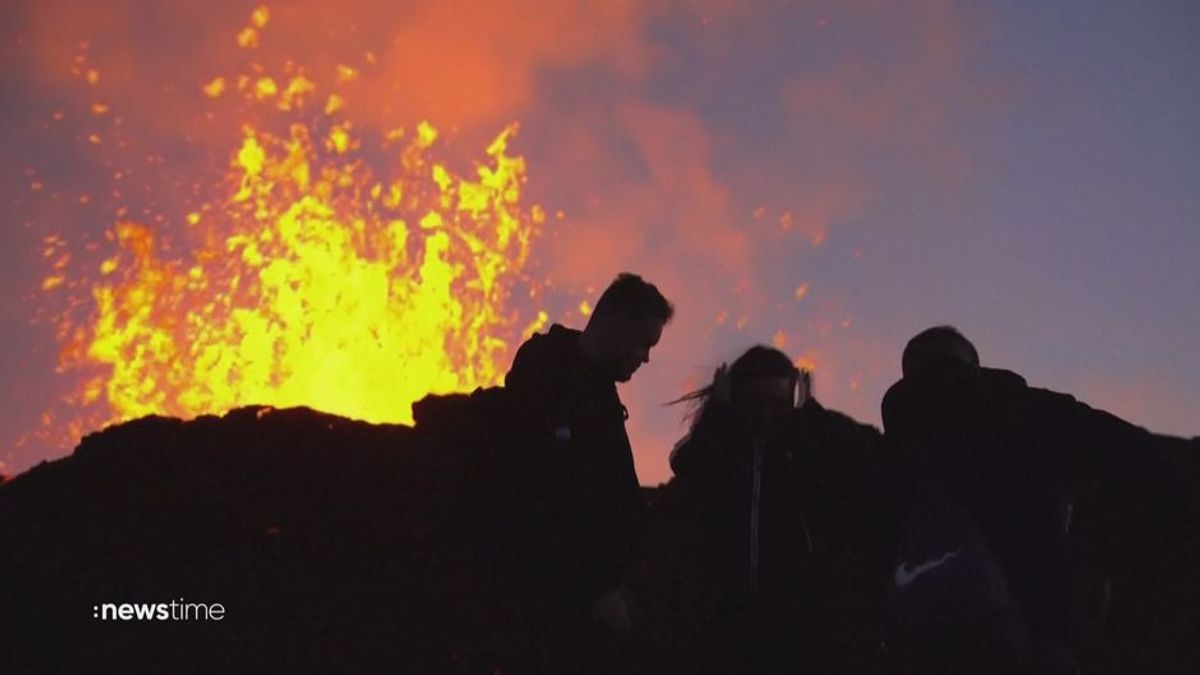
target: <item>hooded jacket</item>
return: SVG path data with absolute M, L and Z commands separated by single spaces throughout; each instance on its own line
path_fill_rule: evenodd
M 810 400 L 801 408 L 794 411 L 767 436 L 756 437 L 729 405 L 710 401 L 690 434 L 677 447 L 670 460 L 679 487 L 698 512 L 696 526 L 708 529 L 716 581 L 726 597 L 756 598 L 765 602 L 815 607 L 824 604 L 862 604 L 864 598 L 848 599 L 845 592 L 872 594 L 875 556 L 872 533 L 881 523 L 877 472 L 881 467 L 881 435 L 874 429 Z
M 933 380 L 902 379 L 889 389 L 882 403 L 883 420 L 900 490 L 914 495 L 937 489 L 973 518 L 1005 575 L 1007 586 L 1021 616 L 1035 630 L 1071 645 L 1074 579 L 1080 554 L 1090 548 L 1093 560 L 1107 566 L 1119 564 L 1109 544 L 1118 538 L 1111 526 L 1114 504 L 1135 505 L 1143 501 L 1152 479 L 1144 451 L 1152 438 L 1148 432 L 1060 393 L 1028 387 L 1024 379 L 1009 371 L 984 368 L 977 375 Z
M 514 452 L 521 454 L 520 499 L 527 505 L 523 516 L 528 562 L 557 601 L 581 610 L 602 593 L 627 582 L 641 556 L 645 506 L 641 495 L 625 425 L 628 414 L 619 397 L 614 380 L 587 360 L 580 347 L 580 332 L 554 324 L 547 333 L 534 335 L 520 347 L 505 381 L 517 439 Z

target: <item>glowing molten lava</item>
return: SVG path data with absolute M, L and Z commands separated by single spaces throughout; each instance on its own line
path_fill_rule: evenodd
M 70 403 L 107 410 L 84 427 L 154 413 L 190 417 L 246 404 L 302 405 L 370 421 L 410 421 L 410 404 L 427 393 L 467 389 L 500 381 L 515 341 L 545 321 L 545 315 L 524 319 L 508 306 L 513 292 L 537 290 L 521 273 L 544 218 L 539 208 L 521 206 L 524 160 L 506 154 L 515 125 L 498 134 L 472 176 L 459 176 L 438 160 L 438 132 L 426 122 L 410 130 L 358 133 L 334 87 L 324 89 L 297 71 L 276 79 L 259 74 L 211 81 L 196 93 L 202 97 L 241 96 L 265 124 L 243 123 L 240 146 L 227 149 L 228 171 L 212 181 L 211 196 L 201 208 L 174 217 L 184 231 L 171 233 L 131 220 L 118 221 L 108 233 L 116 251 L 81 288 L 89 290 L 94 309 L 85 320 L 61 318 L 62 370 L 89 374 Z M 50 292 L 64 283 L 58 275 L 43 287 Z M 338 78 L 354 76 L 347 66 Z

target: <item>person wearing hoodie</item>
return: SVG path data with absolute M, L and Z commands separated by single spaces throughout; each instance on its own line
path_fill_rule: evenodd
M 877 617 L 882 613 L 886 565 L 875 529 L 883 522 L 878 489 L 882 439 L 877 430 L 821 405 L 812 395 L 810 374 L 797 369 L 786 354 L 771 347 L 755 346 L 715 373 L 712 384 L 679 400 L 695 403 L 691 432 L 677 445 L 670 458 L 675 477 L 669 487 L 685 527 L 697 530 L 673 573 L 690 579 L 678 583 L 697 610 L 679 620 L 697 624 L 688 629 L 702 638 L 691 648 L 679 649 L 705 670 L 736 672 L 864 672 L 878 659 Z
M 898 672 L 923 672 L 940 668 L 961 672 L 1078 673 L 1079 653 L 1104 612 L 1106 570 L 1119 569 L 1130 548 L 1118 545 L 1134 527 L 1140 507 L 1148 503 L 1162 472 L 1154 465 L 1156 438 L 1149 432 L 1061 393 L 1029 387 L 1022 377 L 1009 371 L 982 367 L 975 346 L 953 327 L 939 325 L 910 339 L 902 356 L 903 377 L 887 391 L 882 403 L 882 416 L 895 479 L 904 507 L 893 594 L 893 614 L 903 622 L 893 647 Z
M 629 380 L 648 359 L 675 310 L 656 286 L 633 274 L 623 273 L 603 292 L 582 332 L 555 323 L 547 333 L 534 335 L 519 348 L 504 383 L 515 436 L 515 470 L 504 478 L 512 483 L 514 503 L 519 504 L 510 539 L 526 575 L 523 588 L 547 632 L 546 641 L 561 643 L 551 662 L 566 660 L 573 670 L 631 632 L 631 602 L 627 585 L 638 567 L 643 545 L 644 507 L 625 424 L 628 414 L 615 385 Z

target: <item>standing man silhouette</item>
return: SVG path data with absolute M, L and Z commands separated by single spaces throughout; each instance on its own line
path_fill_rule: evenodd
M 548 656 L 577 670 L 585 659 L 597 666 L 630 631 L 630 601 L 627 584 L 641 558 L 644 508 L 625 425 L 628 414 L 614 385 L 627 381 L 645 363 L 673 315 L 673 307 L 654 285 L 631 273 L 621 273 L 601 295 L 583 332 L 554 324 L 547 333 L 534 335 L 520 347 L 505 382 L 518 430 L 521 474 L 513 479 L 516 498 L 522 503 L 517 548 L 527 576 L 527 604 L 546 628 L 546 643 L 562 645 L 566 651 Z

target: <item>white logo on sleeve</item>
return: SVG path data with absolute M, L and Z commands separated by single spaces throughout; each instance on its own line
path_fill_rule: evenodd
M 910 569 L 907 567 L 907 563 L 903 562 L 896 568 L 894 580 L 896 587 L 901 588 L 905 587 L 914 582 L 917 578 L 933 569 L 939 567 L 960 554 L 962 547 L 959 548 L 940 557 L 931 559 Z

